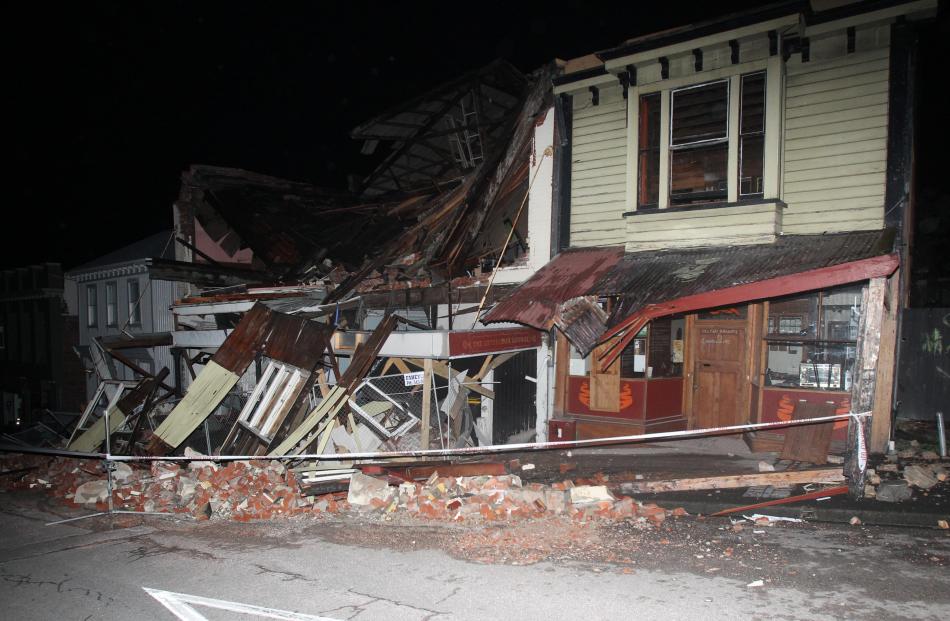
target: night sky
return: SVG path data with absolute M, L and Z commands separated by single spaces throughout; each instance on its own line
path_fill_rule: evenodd
M 192 162 L 237 167 L 334 188 L 345 188 L 347 175 L 367 173 L 370 162 L 358 155 L 359 144 L 347 136 L 353 126 L 448 79 L 502 57 L 527 72 L 554 58 L 570 58 L 613 46 L 627 38 L 759 5 L 751 1 L 706 3 L 666 1 L 657 3 L 521 2 L 360 3 L 210 2 L 76 3 L 68 9 L 39 6 L 12 9 L 7 16 L 7 101 L 13 104 L 6 121 L 14 161 L 6 213 L 18 223 L 7 225 L 0 266 L 9 267 L 44 261 L 61 261 L 67 269 L 170 226 L 180 172 Z

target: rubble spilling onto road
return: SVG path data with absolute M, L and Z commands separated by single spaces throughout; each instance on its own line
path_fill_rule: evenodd
M 591 484 L 599 481 L 562 481 L 551 484 L 525 483 L 514 473 L 467 476 L 440 476 L 436 470 L 425 481 L 405 481 L 392 486 L 386 478 L 369 476 L 357 471 L 352 474 L 347 491 L 313 496 L 302 492 L 295 472 L 276 459 L 220 462 L 197 460 L 188 462 L 154 461 L 144 465 L 140 462 L 112 462 L 112 510 L 190 515 L 198 520 L 214 519 L 246 521 L 349 511 L 365 516 L 373 513 L 382 519 L 398 514 L 441 521 L 490 522 L 561 516 L 578 521 L 632 520 L 642 524 L 660 525 L 667 517 L 687 515 L 683 509 L 668 510 L 651 503 L 642 503 L 628 496 L 615 496 L 605 485 Z M 3 472 L 16 473 L 2 478 L 4 489 L 38 489 L 71 506 L 104 511 L 110 510 L 107 462 L 61 458 L 12 455 L 0 461 Z

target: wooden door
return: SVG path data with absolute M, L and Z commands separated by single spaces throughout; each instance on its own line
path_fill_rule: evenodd
M 693 380 L 694 393 L 692 401 L 694 428 L 708 428 L 739 424 L 744 419 L 745 395 L 746 328 L 744 323 L 715 323 L 696 321 L 693 342 L 695 349 Z

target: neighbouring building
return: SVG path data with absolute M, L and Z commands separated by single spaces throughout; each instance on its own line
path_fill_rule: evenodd
M 78 411 L 82 403 L 81 373 L 71 350 L 76 343 L 76 316 L 70 313 L 70 299 L 75 307 L 75 286 L 64 279 L 61 267 L 57 262 L 0 271 L 0 377 L 2 381 L 2 427 L 9 430 L 30 426 L 35 410 Z
M 175 283 L 151 279 L 147 270 L 150 260 L 174 256 L 174 246 L 171 231 L 162 231 L 67 271 L 66 277 L 76 284 L 78 311 L 78 351 L 86 370 L 86 398 L 91 398 L 104 375 L 112 375 L 109 379 L 138 380 L 142 377 L 133 367 L 153 375 L 165 367 L 171 368 L 170 339 L 164 345 L 147 342 L 153 337 L 155 343 L 162 343 L 173 328 L 173 317 L 170 309 L 175 299 Z M 101 356 L 103 349 L 115 349 L 116 356 Z M 124 342 L 132 343 L 133 347 L 124 347 Z

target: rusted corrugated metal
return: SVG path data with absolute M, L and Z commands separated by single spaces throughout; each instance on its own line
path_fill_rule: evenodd
M 618 247 L 604 248 L 576 249 L 564 251 L 537 272 L 528 280 L 498 304 L 482 318 L 482 323 L 507 322 L 517 323 L 541 330 L 548 330 L 553 323 L 560 304 L 568 300 L 585 295 L 597 281 L 620 261 L 623 256 L 623 249 Z
M 629 253 L 592 286 L 588 293 L 619 298 L 608 323 L 612 324 L 635 313 L 648 304 L 656 304 L 674 299 L 865 259 L 889 253 L 893 246 L 893 230 L 880 230 L 834 234 L 783 236 L 771 244 L 725 247 L 708 247 L 670 251 Z

